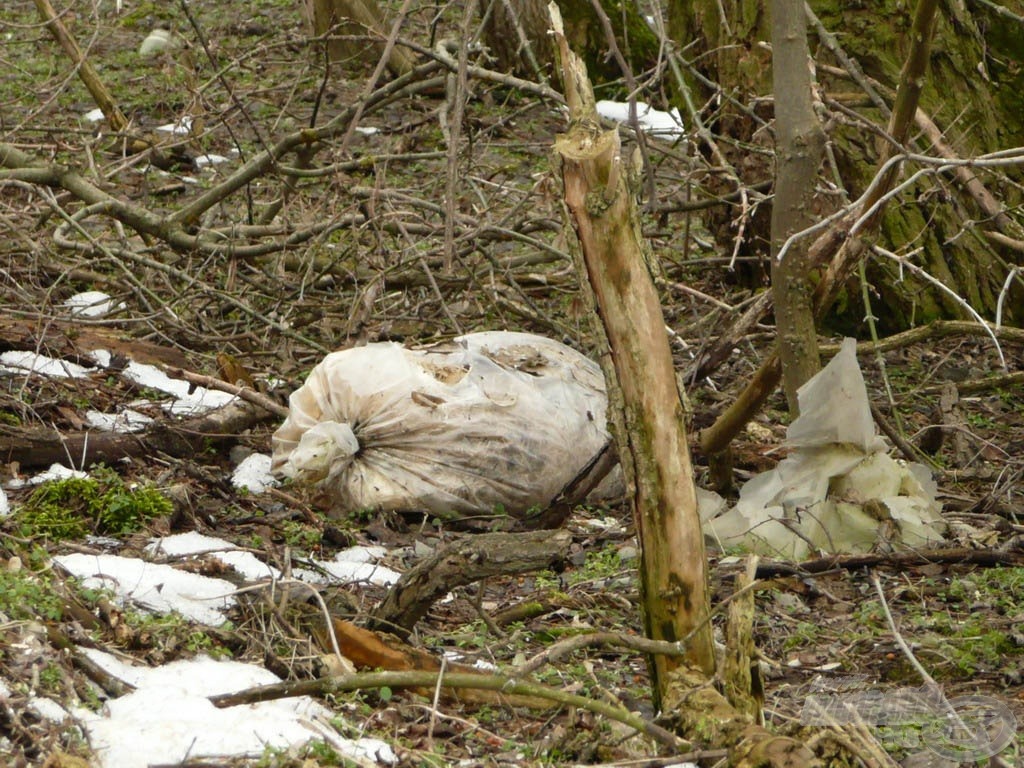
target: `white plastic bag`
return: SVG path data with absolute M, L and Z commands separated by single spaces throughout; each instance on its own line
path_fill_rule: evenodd
M 524 333 L 488 332 L 466 335 L 445 346 L 412 351 L 392 342 L 374 344 L 329 354 L 290 397 L 290 415 L 273 436 L 273 471 L 301 483 L 319 485 L 334 496 L 339 512 L 367 509 L 427 512 L 443 519 L 454 520 L 505 513 L 520 519 L 532 509 L 546 506 L 606 443 L 606 394 L 600 366 L 572 349 L 548 339 Z
M 723 513 L 724 505 L 700 505 L 705 532 L 713 542 L 723 547 L 737 546 L 771 556 L 799 560 L 818 550 L 825 552 L 864 552 L 878 546 L 923 547 L 941 542 L 946 528 L 927 467 L 899 462 L 886 455 L 886 442 L 876 435 L 865 384 L 856 357 L 856 341 L 847 338 L 833 361 L 798 390 L 800 415 L 788 428 L 786 444 L 794 450 L 774 468 L 751 478 L 741 489 L 738 504 Z

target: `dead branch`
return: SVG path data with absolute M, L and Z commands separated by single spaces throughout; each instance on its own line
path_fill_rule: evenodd
M 103 113 L 114 132 L 124 132 L 128 126 L 128 120 L 120 110 L 110 93 L 91 64 L 82 54 L 81 50 L 60 19 L 49 0 L 34 0 L 37 9 L 48 29 L 74 64 L 80 78 Z
M 434 603 L 456 588 L 498 575 L 520 574 L 548 568 L 567 557 L 572 536 L 566 531 L 541 530 L 522 533 L 494 533 L 473 535 L 445 546 L 404 573 L 373 613 L 370 626 L 406 637 Z
M 286 682 L 247 689 L 233 693 L 208 697 L 215 707 L 226 707 L 305 695 L 330 695 L 348 691 L 381 688 L 427 688 L 439 683 L 445 687 L 460 689 L 477 689 L 497 691 L 503 694 L 546 699 L 556 705 L 576 707 L 614 720 L 649 736 L 664 746 L 673 749 L 685 749 L 690 745 L 667 730 L 617 706 L 551 688 L 543 685 L 518 681 L 498 675 L 462 672 L 449 674 L 429 671 L 394 671 L 390 672 L 369 672 L 304 681 Z
M 98 463 L 112 465 L 121 460 L 162 454 L 179 457 L 191 456 L 211 445 L 233 440 L 244 431 L 267 419 L 271 414 L 246 402 L 229 404 L 205 415 L 179 421 L 172 418 L 156 422 L 138 433 L 94 432 L 64 434 L 57 430 L 43 427 L 18 428 L 0 427 L 0 461 L 17 463 L 22 467 L 48 466 L 53 463 L 73 462 L 79 469 Z
M 289 415 L 289 409 L 283 406 L 261 393 L 248 386 L 234 384 L 215 377 L 196 373 L 181 368 L 167 367 L 167 373 L 173 377 L 179 378 L 206 388 L 218 390 L 232 394 L 278 417 L 285 418 Z
M 910 552 L 876 553 L 831 556 L 797 563 L 761 563 L 757 570 L 757 579 L 786 575 L 817 574 L 838 569 L 855 570 L 867 567 L 886 567 L 901 568 L 934 564 L 958 564 L 991 567 L 1007 566 L 1016 567 L 1024 566 L 1024 552 L 957 548 Z

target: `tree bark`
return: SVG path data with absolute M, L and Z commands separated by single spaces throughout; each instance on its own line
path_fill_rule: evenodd
M 898 205 L 889 205 L 878 225 L 882 245 L 898 253 L 924 247 L 914 260 L 985 315 L 992 316 L 1009 268 L 1022 262 L 1021 171 L 962 170 L 945 178 L 924 178 L 901 194 Z M 933 155 L 966 158 L 1024 144 L 1024 70 L 1007 64 L 1024 58 L 1024 27 L 1006 22 L 996 4 L 941 4 L 929 63 L 931 84 L 919 97 L 924 121 L 917 122 L 929 135 L 914 148 Z M 861 195 L 874 177 L 887 144 L 869 125 L 886 126 L 902 64 L 917 35 L 907 6 L 894 0 L 874 0 L 852 5 L 810 0 L 816 31 L 811 43 L 823 105 L 835 118 L 828 121 L 828 136 L 838 178 L 852 200 Z M 750 111 L 746 114 L 727 99 L 704 115 L 717 133 L 731 139 L 719 143 L 748 185 L 762 182 L 771 171 L 745 150 L 757 125 L 748 115 L 761 114 L 770 87 L 763 74 L 768 69 L 758 42 L 767 38 L 766 2 L 730 0 L 669 0 L 670 33 L 695 73 L 690 84 L 699 97 L 727 94 Z M 901 276 L 896 264 L 869 262 L 867 274 L 875 299 L 872 310 L 884 332 L 946 317 L 963 318 L 961 307 L 914 276 Z M 865 309 L 856 292 L 842 292 L 827 321 L 831 330 L 854 335 L 865 331 Z M 770 239 L 766 217 L 754 215 L 746 223 L 745 253 L 765 252 Z M 1021 286 L 1015 283 L 1004 300 L 1004 320 L 1018 324 L 1024 315 Z M 731 248 L 736 232 L 732 212 L 707 220 L 712 231 Z M 943 148 L 934 144 L 934 135 L 943 137 Z M 831 212 L 824 200 L 819 213 Z
M 864 252 L 863 236 L 875 229 L 882 217 L 886 194 L 897 177 L 892 167 L 886 167 L 884 162 L 895 149 L 883 150 L 883 161 L 878 170 L 876 182 L 860 205 L 846 216 L 844 222 L 835 226 L 850 235 L 845 238 L 815 289 L 814 302 L 815 315 L 820 319 L 831 309 L 844 283 Z M 913 42 L 902 70 L 894 108 L 889 120 L 887 134 L 897 147 L 907 139 L 918 104 L 929 58 L 929 50 L 935 27 L 934 21 L 938 0 L 918 0 L 913 19 Z M 778 354 L 772 354 L 760 367 L 735 403 L 710 427 L 701 433 L 701 447 L 709 453 L 719 453 L 761 406 L 778 381 L 781 368 Z M 827 233 L 820 240 L 826 240 L 831 236 Z
M 374 0 L 306 0 L 306 14 L 316 36 L 327 35 L 327 47 L 329 60 L 336 63 L 354 59 L 368 65 L 376 63 L 385 50 L 383 42 L 388 36 L 384 14 Z M 415 58 L 404 48 L 393 46 L 388 58 L 388 68 L 395 77 L 410 72 L 415 65 Z M 366 37 L 376 38 L 378 42 L 367 45 Z
M 599 5 L 612 24 L 615 39 L 609 40 L 602 26 L 592 0 L 558 0 L 569 46 L 583 58 L 590 78 L 595 82 L 608 83 L 622 78 L 624 74 L 612 50 L 614 46 L 635 73 L 652 67 L 657 62 L 660 46 L 658 38 L 634 5 L 620 0 L 599 0 Z M 487 0 L 481 4 L 484 17 L 483 38 L 499 70 L 511 72 L 523 77 L 543 80 L 554 74 L 557 58 L 549 31 L 550 23 L 546 0 Z
M 778 350 L 782 366 L 784 386 L 790 413 L 798 416 L 797 390 L 821 368 L 813 310 L 807 239 L 797 240 L 780 259 L 780 251 L 789 236 L 810 226 L 815 218 L 812 211 L 818 169 L 824 152 L 825 136 L 813 108 L 804 0 L 774 0 L 772 8 L 772 33 L 776 160 L 776 177 L 771 223 L 772 289 L 775 308 Z
M 568 218 L 578 237 L 581 283 L 597 305 L 597 336 L 607 338 L 611 362 L 604 360 L 610 397 L 610 408 L 641 548 L 642 604 L 646 634 L 651 639 L 688 642 L 688 654 L 683 660 L 708 675 L 715 669 L 710 627 L 704 544 L 697 508 L 684 417 L 659 298 L 647 266 L 627 163 L 622 156 L 617 131 L 602 132 L 598 127 L 593 94 L 581 63 L 558 34 L 567 100 L 571 114 L 571 131 L 556 138 L 554 151 L 560 160 Z M 682 664 L 679 659 L 656 655 L 651 662 L 655 701 L 660 701 L 672 670 Z

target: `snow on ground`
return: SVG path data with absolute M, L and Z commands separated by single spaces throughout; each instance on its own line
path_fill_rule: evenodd
M 240 462 L 233 473 L 231 481 L 233 486 L 237 489 L 243 489 L 254 494 L 262 493 L 268 488 L 277 486 L 279 482 L 271 473 L 271 456 L 259 453 L 253 453 Z
M 156 612 L 164 613 L 174 611 L 188 619 L 203 624 L 218 626 L 226 620 L 224 612 L 234 605 L 236 586 L 230 582 L 176 569 L 168 565 L 149 563 L 139 559 L 106 554 L 73 553 L 54 557 L 53 561 L 81 580 L 82 587 L 111 590 L 122 600 Z
M 91 370 L 80 365 L 51 357 L 31 351 L 10 350 L 0 354 L 0 371 L 23 375 L 31 373 L 57 378 L 86 378 Z
M 179 558 L 206 553 L 233 569 L 248 581 L 282 577 L 280 571 L 258 559 L 253 553 L 245 551 L 225 540 L 190 532 L 153 540 L 146 548 L 147 555 Z M 389 586 L 400 578 L 400 573 L 377 563 L 387 553 L 383 547 L 355 546 L 337 553 L 332 561 L 310 560 L 313 568 L 296 568 L 292 571 L 297 579 L 316 584 L 324 584 L 336 581 L 348 583 L 365 582 L 380 586 Z
M 100 318 L 116 310 L 125 309 L 126 305 L 123 301 L 115 305 L 113 300 L 108 294 L 98 291 L 86 291 L 74 295 L 64 301 L 63 306 L 70 311 L 71 316 L 91 318 Z
M 208 554 L 233 569 L 247 581 L 257 581 L 269 578 L 279 579 L 281 575 L 279 570 L 263 562 L 253 553 L 244 551 L 227 541 L 193 531 L 153 540 L 146 548 L 146 554 L 171 558 L 179 558 L 191 555 Z
M 155 389 L 170 395 L 175 398 L 162 406 L 170 413 L 176 415 L 197 415 L 224 406 L 236 399 L 235 395 L 222 391 L 209 389 L 191 384 L 181 379 L 172 378 L 157 366 L 130 361 L 121 373 L 123 377 L 141 387 Z
M 15 489 L 27 486 L 35 486 L 47 482 L 65 479 L 73 477 L 78 478 L 84 478 L 89 475 L 84 471 L 71 469 L 55 462 L 50 468 L 27 479 L 15 478 L 8 482 L 6 488 Z
M 107 432 L 130 433 L 141 431 L 153 422 L 152 418 L 130 408 L 127 408 L 117 413 L 109 414 L 89 409 L 85 415 L 85 421 L 90 427 Z
M 210 760 L 262 756 L 267 748 L 299 747 L 313 740 L 324 741 L 342 755 L 365 765 L 397 762 L 390 745 L 371 738 L 344 739 L 327 723 L 336 714 L 309 697 L 297 697 L 217 709 L 206 697 L 279 682 L 277 677 L 262 667 L 230 660 L 219 661 L 203 656 L 151 668 L 127 664 L 107 653 L 87 648 L 82 652 L 113 676 L 133 687 L 135 691 L 108 701 L 99 713 L 79 708 L 72 712 L 84 729 L 102 768 L 147 768 L 153 764 L 174 765 L 187 760 Z
M 238 585 L 229 581 L 177 569 L 170 565 L 117 555 L 72 553 L 55 557 L 54 561 L 80 580 L 85 587 L 109 589 L 121 601 L 158 613 L 175 612 L 197 623 L 218 626 L 226 621 L 225 612 L 233 606 Z M 225 540 L 190 532 L 153 540 L 146 548 L 146 556 L 177 559 L 203 554 L 215 558 L 234 570 L 246 583 L 282 578 L 279 570 L 261 561 L 255 554 L 243 550 Z M 312 567 L 294 569 L 295 578 L 315 584 L 364 582 L 381 586 L 389 586 L 399 579 L 400 574 L 376 562 L 385 552 L 380 547 L 354 547 L 340 552 L 330 561 L 310 560 Z
M 337 553 L 333 561 L 312 561 L 317 569 L 295 568 L 294 575 L 301 580 L 316 584 L 323 584 L 338 580 L 344 582 L 365 582 L 379 586 L 390 586 L 398 580 L 400 574 L 375 562 L 364 559 L 367 552 L 377 548 L 355 547 Z

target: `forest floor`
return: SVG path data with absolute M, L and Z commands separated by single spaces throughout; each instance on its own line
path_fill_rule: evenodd
M 422 345 L 479 330 L 520 330 L 547 336 L 593 354 L 591 326 L 564 237 L 557 179 L 547 158 L 565 117 L 555 101 L 472 77 L 455 167 L 449 165 L 444 78 L 371 106 L 315 152 L 290 189 L 267 173 L 207 210 L 198 225 L 244 245 L 292 242 L 271 248 L 177 251 L 102 218 L 102 205 L 86 216 L 70 194 L 0 177 L 0 352 L 32 351 L 88 367 L 83 379 L 0 372 L 0 435 L 8 451 L 2 473 L 11 512 L 0 519 L 0 763 L 70 767 L 90 750 L 80 731 L 55 721 L 31 704 L 41 698 L 98 711 L 108 698 L 74 649 L 99 648 L 150 667 L 201 654 L 254 662 L 289 680 L 307 680 L 324 673 L 326 648 L 270 593 L 240 596 L 227 624 L 208 626 L 131 606 L 111 607 L 107 591 L 81 589 L 52 558 L 75 553 L 140 556 L 153 538 L 194 531 L 231 542 L 282 570 L 359 545 L 384 546 L 383 565 L 400 572 L 457 535 L 432 522 L 324 508 L 317 496 L 292 485 L 251 493 L 230 482 L 238 462 L 251 453 L 267 454 L 279 417 L 253 410 L 236 433 L 168 436 L 164 452 L 142 451 L 101 471 L 100 506 L 77 506 L 85 529 L 45 516 L 85 492 L 76 487 L 41 513 L 36 487 L 11 483 L 105 446 L 89 440 L 88 411 L 115 413 L 131 406 L 177 433 L 182 424 L 159 407 L 168 396 L 116 375 L 128 358 L 221 379 L 244 380 L 280 406 L 326 351 L 384 339 Z M 994 343 L 983 334 L 927 335 L 861 361 L 873 403 L 931 463 L 956 557 L 915 564 L 881 553 L 872 567 L 775 570 L 757 591 L 754 639 L 764 658 L 765 716 L 770 728 L 796 731 L 809 696 L 895 696 L 924 684 L 898 643 L 902 638 L 948 697 L 989 696 L 1024 724 L 1024 392 L 1018 382 L 990 383 L 1003 370 Z M 95 105 L 28 2 L 16 1 L 0 15 L 0 139 L 44 162 L 66 163 L 112 196 L 162 215 L 191 203 L 287 132 L 333 119 L 367 92 L 372 64 L 337 67 L 330 82 L 308 44 L 296 4 L 274 0 L 247 3 L 243 17 L 209 2 L 191 8 L 209 46 L 204 50 L 179 5 L 139 1 L 61 16 L 139 134 L 158 138 L 168 161 L 162 171 L 84 117 Z M 412 642 L 422 648 L 508 669 L 567 637 L 594 631 L 641 633 L 635 532 L 626 506 L 580 507 L 569 520 L 571 555 L 559 570 L 497 578 L 455 590 L 418 623 Z M 393 747 L 399 765 L 669 765 L 658 747 L 581 708 L 539 713 L 495 704 L 470 705 L 381 688 L 326 697 L 343 735 L 377 736 Z M 645 234 L 663 274 L 659 285 L 678 369 L 684 372 L 764 287 L 767 267 L 751 248 L 717 244 L 698 214 L 706 171 L 682 141 L 647 140 L 658 196 L 645 215 Z M 537 681 L 653 717 L 645 660 L 633 651 L 606 647 L 576 651 L 539 668 Z M 773 335 L 769 317 L 708 378 L 686 380 L 695 433 L 713 421 L 770 351 Z M 786 401 L 778 393 L 734 445 L 737 481 L 770 468 L 785 454 Z M 928 727 L 875 724 L 869 730 L 895 761 L 924 753 L 922 765 L 949 765 L 927 749 Z M 299 750 L 271 750 L 252 760 L 189 759 L 174 765 L 341 765 L 331 748 L 315 742 Z M 321 594 L 337 616 L 360 621 L 387 589 L 362 582 L 322 584 Z M 729 597 L 743 558 L 711 549 L 709 555 L 713 606 Z M 136 50 L 155 23 L 167 22 L 194 45 L 145 59 Z M 116 311 L 94 319 L 71 315 L 64 301 L 86 289 L 112 295 Z M 108 510 L 140 488 L 156 488 L 168 499 L 111 522 Z M 229 569 L 204 556 L 175 562 L 181 570 L 221 576 Z M 1024 343 L 1004 341 L 1006 373 L 1023 369 Z M 1008 765 L 1024 765 L 1024 737 L 1018 732 L 1001 756 Z M 455 35 L 460 18 L 449 8 L 433 31 Z M 86 354 L 100 348 L 116 353 L 111 368 L 98 367 Z M 192 117 L 192 133 L 176 136 L 157 127 Z M 697 483 L 708 483 L 706 458 L 694 449 Z M 277 199 L 281 204 L 272 226 L 253 227 Z M 423 9 L 414 16 L 425 41 L 433 19 Z M 195 158 L 214 155 L 225 162 L 199 166 Z M 449 189 L 458 205 L 445 216 Z M 868 339 L 866 326 L 846 329 Z

